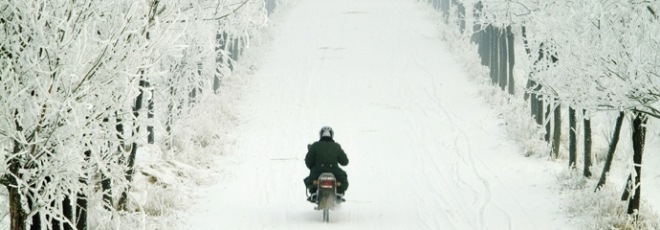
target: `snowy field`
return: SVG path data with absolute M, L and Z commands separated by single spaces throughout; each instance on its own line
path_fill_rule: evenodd
M 235 75 L 226 79 L 220 97 L 207 98 L 198 108 L 199 112 L 181 121 L 181 140 L 189 138 L 204 144 L 195 147 L 182 140 L 177 159 L 162 159 L 166 152 L 162 146 L 148 145 L 138 151 L 138 174 L 133 198 L 155 214 L 132 213 L 110 226 L 102 210 L 90 213 L 90 228 L 95 229 L 492 229 L 582 229 L 625 228 L 625 202 L 617 201 L 631 167 L 630 123 L 625 120 L 614 164 L 606 185 L 600 193 L 593 193 L 604 159 L 614 119 L 613 114 L 603 113 L 594 116 L 594 177 L 587 179 L 581 176 L 582 155 L 578 155 L 578 171 L 567 170 L 567 137 L 563 137 L 559 159 L 549 159 L 544 145 L 530 140 L 535 129 L 524 126 L 527 109 L 506 100 L 496 88 L 487 85 L 473 47 L 452 37 L 451 26 L 442 25 L 438 13 L 422 0 L 287 0 L 271 18 L 261 37 L 256 36 L 237 65 Z M 322 223 L 321 212 L 313 210 L 314 205 L 306 202 L 302 180 L 308 173 L 304 163 L 306 145 L 318 140 L 318 130 L 327 124 L 335 129 L 335 139 L 348 154 L 351 163 L 345 168 L 351 185 L 346 194 L 347 201 L 331 212 L 329 225 Z M 658 119 L 650 119 L 642 179 L 642 217 L 646 224 L 640 229 L 655 229 L 660 226 L 656 211 L 660 204 L 660 136 Z M 0 190 L 0 230 L 8 229 L 6 190 L 3 186 Z M 155 175 L 163 184 L 150 185 L 144 175 Z M 518 82 L 525 82 L 524 76 L 518 72 Z M 525 83 L 517 83 L 520 92 Z

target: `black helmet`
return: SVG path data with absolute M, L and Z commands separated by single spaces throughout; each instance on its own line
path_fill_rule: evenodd
M 328 126 L 324 126 L 326 127 L 322 127 L 319 133 L 320 135 L 320 137 L 328 137 L 333 138 L 334 136 L 334 132 L 332 128 Z

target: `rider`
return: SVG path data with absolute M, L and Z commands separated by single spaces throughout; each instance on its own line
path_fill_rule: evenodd
M 317 187 L 313 185 L 313 181 L 319 177 L 322 172 L 332 172 L 340 184 L 337 188 L 337 193 L 342 198 L 349 185 L 346 172 L 339 167 L 339 165 L 346 166 L 349 162 L 346 154 L 338 143 L 333 140 L 334 132 L 331 127 L 325 126 L 320 131 L 320 140 L 308 146 L 308 153 L 306 154 L 305 161 L 307 168 L 310 169 L 310 175 L 303 180 L 311 195 L 308 200 L 313 201 L 315 198 Z

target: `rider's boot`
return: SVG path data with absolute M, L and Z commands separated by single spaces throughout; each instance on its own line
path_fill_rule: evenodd
M 342 193 L 337 193 L 337 200 L 340 202 L 342 202 L 347 201 L 343 198 L 344 196 L 344 194 Z
M 307 201 L 314 203 L 316 203 L 317 199 L 317 193 L 312 193 L 307 199 Z

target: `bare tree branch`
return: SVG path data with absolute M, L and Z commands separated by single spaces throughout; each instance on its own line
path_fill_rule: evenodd
M 249 2 L 249 0 L 247 0 L 243 2 L 243 3 L 233 10 L 232 11 L 232 12 L 216 18 L 204 19 L 202 19 L 206 21 L 215 20 L 221 20 L 235 13 L 241 8 Z

